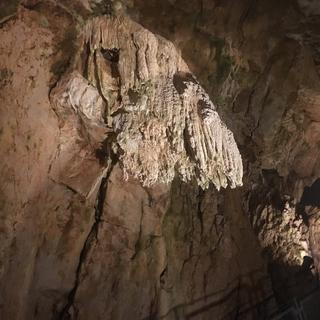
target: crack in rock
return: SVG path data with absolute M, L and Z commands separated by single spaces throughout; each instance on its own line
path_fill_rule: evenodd
M 101 182 L 97 197 L 95 208 L 95 220 L 85 241 L 80 253 L 78 265 L 76 270 L 75 281 L 73 287 L 70 291 L 68 295 L 67 303 L 62 309 L 59 315 L 58 320 L 65 320 L 70 319 L 71 315 L 70 315 L 69 311 L 73 306 L 78 287 L 79 287 L 81 274 L 83 265 L 94 240 L 98 240 L 99 225 L 101 221 L 101 217 L 103 213 L 104 204 L 108 185 L 108 180 L 116 161 L 111 161 L 107 171 L 105 175 L 101 180 Z

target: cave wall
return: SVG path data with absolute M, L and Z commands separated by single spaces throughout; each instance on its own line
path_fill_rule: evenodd
M 1 177 L 0 200 L 1 219 L 0 294 L 0 317 L 6 319 L 102 319 L 199 317 L 205 319 L 234 318 L 257 319 L 275 308 L 273 289 L 279 302 L 285 302 L 293 296 L 300 284 L 291 282 L 301 270 L 304 255 L 310 255 L 318 262 L 318 214 L 316 206 L 302 205 L 304 220 L 297 210 L 305 187 L 318 178 L 318 82 L 316 44 L 309 36 L 316 23 L 292 2 L 254 1 L 189 1 L 188 5 L 179 1 L 138 1 L 115 4 L 95 5 L 90 9 L 89 3 L 73 1 L 68 5 L 53 1 L 25 1 L 1 20 L 0 39 Z M 116 164 L 109 151 L 102 148 L 104 163 L 95 145 L 84 143 L 73 130 L 75 122 L 66 127 L 50 97 L 59 80 L 74 68 L 81 45 L 79 36 L 86 20 L 111 10 L 116 15 L 128 15 L 151 31 L 172 41 L 201 85 L 207 90 L 220 115 L 234 134 L 244 162 L 244 185 L 242 189 L 217 191 L 212 184 L 205 192 L 194 182 L 184 183 L 177 176 L 170 185 L 160 184 L 147 187 L 131 176 L 125 182 L 121 165 Z M 68 132 L 66 143 L 70 148 L 67 157 L 57 162 L 57 155 L 62 154 L 61 136 Z M 266 310 L 250 307 L 266 299 L 270 304 L 263 304 Z M 61 176 L 53 174 L 56 162 Z M 314 287 L 314 277 L 310 278 L 310 286 Z M 289 269 L 292 276 L 285 280 Z
M 315 1 L 241 1 L 190 1 L 188 6 L 182 1 L 176 1 L 163 1 L 161 5 L 154 1 L 149 1 L 147 5 L 139 1 L 133 1 L 134 5 L 128 4 L 128 11 L 145 26 L 163 35 L 175 43 L 181 50 L 186 61 L 217 105 L 220 114 L 234 133 L 244 161 L 244 186 L 241 204 L 248 214 L 263 250 L 269 257 L 271 274 L 283 274 L 273 280 L 281 302 L 288 302 L 293 297 L 298 297 L 311 290 L 317 283 L 313 280 L 318 271 L 308 269 L 305 275 L 300 268 L 304 263 L 304 257 L 313 257 L 317 269 L 317 228 L 319 213 L 317 204 L 305 205 L 302 200 L 304 190 L 312 185 L 319 177 L 318 119 L 319 105 L 318 101 L 319 83 L 319 46 L 317 32 L 319 24 L 318 6 Z

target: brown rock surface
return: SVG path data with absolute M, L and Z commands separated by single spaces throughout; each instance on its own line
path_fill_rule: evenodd
M 11 3 L 0 17 L 0 238 L 0 319 L 147 319 L 160 318 L 235 319 L 261 319 L 275 309 L 275 301 L 282 303 L 307 292 L 315 283 L 314 275 L 319 269 L 319 203 L 317 199 L 317 179 L 319 175 L 319 62 L 317 28 L 319 21 L 315 2 L 299 1 L 301 7 L 289 1 L 153 1 L 23 1 L 21 5 Z M 241 184 L 242 168 L 238 150 L 231 134 L 221 134 L 224 147 L 216 152 L 222 163 L 210 153 L 220 131 L 208 133 L 206 118 L 213 114 L 215 127 L 226 133 L 225 122 L 233 133 L 242 157 L 244 170 L 243 189 L 217 191 L 215 187 Z M 170 118 L 169 111 L 159 117 L 154 92 L 159 92 L 165 106 L 174 106 L 177 113 Z M 310 269 L 308 255 L 314 259 L 315 269 Z M 184 76 L 177 87 L 175 74 Z M 146 27 L 148 31 L 132 21 L 129 17 Z M 113 18 L 100 15 L 112 12 Z M 203 191 L 198 184 L 209 188 Z M 181 112 L 190 114 L 181 118 Z

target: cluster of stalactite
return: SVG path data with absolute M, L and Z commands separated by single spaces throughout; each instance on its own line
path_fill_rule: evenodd
M 183 181 L 196 180 L 201 187 L 206 188 L 211 182 L 219 189 L 228 185 L 235 187 L 242 184 L 242 160 L 233 136 L 221 120 L 213 104 L 206 93 L 191 73 L 178 52 L 171 43 L 161 37 L 151 33 L 129 19 L 122 17 L 100 17 L 89 21 L 85 29 L 81 57 L 77 63 L 78 73 L 74 72 L 66 81 L 65 93 L 58 99 L 61 105 L 67 103 L 78 113 L 98 125 L 111 128 L 116 137 L 112 147 L 119 156 L 125 175 L 137 177 L 146 187 L 156 183 L 170 183 L 177 173 Z M 72 90 L 76 83 L 78 90 Z

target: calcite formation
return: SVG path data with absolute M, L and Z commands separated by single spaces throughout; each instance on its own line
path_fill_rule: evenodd
M 54 90 L 51 99 L 58 102 L 61 108 L 72 109 L 76 113 L 98 126 L 111 129 L 117 137 L 111 146 L 120 159 L 126 177 L 133 176 L 141 181 L 145 187 L 158 183 L 170 183 L 177 173 L 184 182 L 195 179 L 202 188 L 207 188 L 211 182 L 219 189 L 228 185 L 233 188 L 242 184 L 242 164 L 241 157 L 232 133 L 221 120 L 214 105 L 190 71 L 178 52 L 171 43 L 161 37 L 157 36 L 125 17 L 100 17 L 90 21 L 85 28 L 82 51 L 82 60 L 78 65 L 79 73 L 74 73 L 65 80 L 65 92 Z
M 96 187 L 99 182 L 104 171 L 103 167 L 97 160 L 97 150 L 99 150 L 101 142 L 105 139 L 107 130 L 105 123 L 103 121 L 103 116 L 105 108 L 105 104 L 103 100 L 100 96 L 97 89 L 88 83 L 89 82 L 77 72 L 73 72 L 65 76 L 51 92 L 51 103 L 58 117 L 60 129 L 59 144 L 50 171 L 50 177 L 55 181 L 65 185 L 84 196 L 88 197 L 96 191 Z

